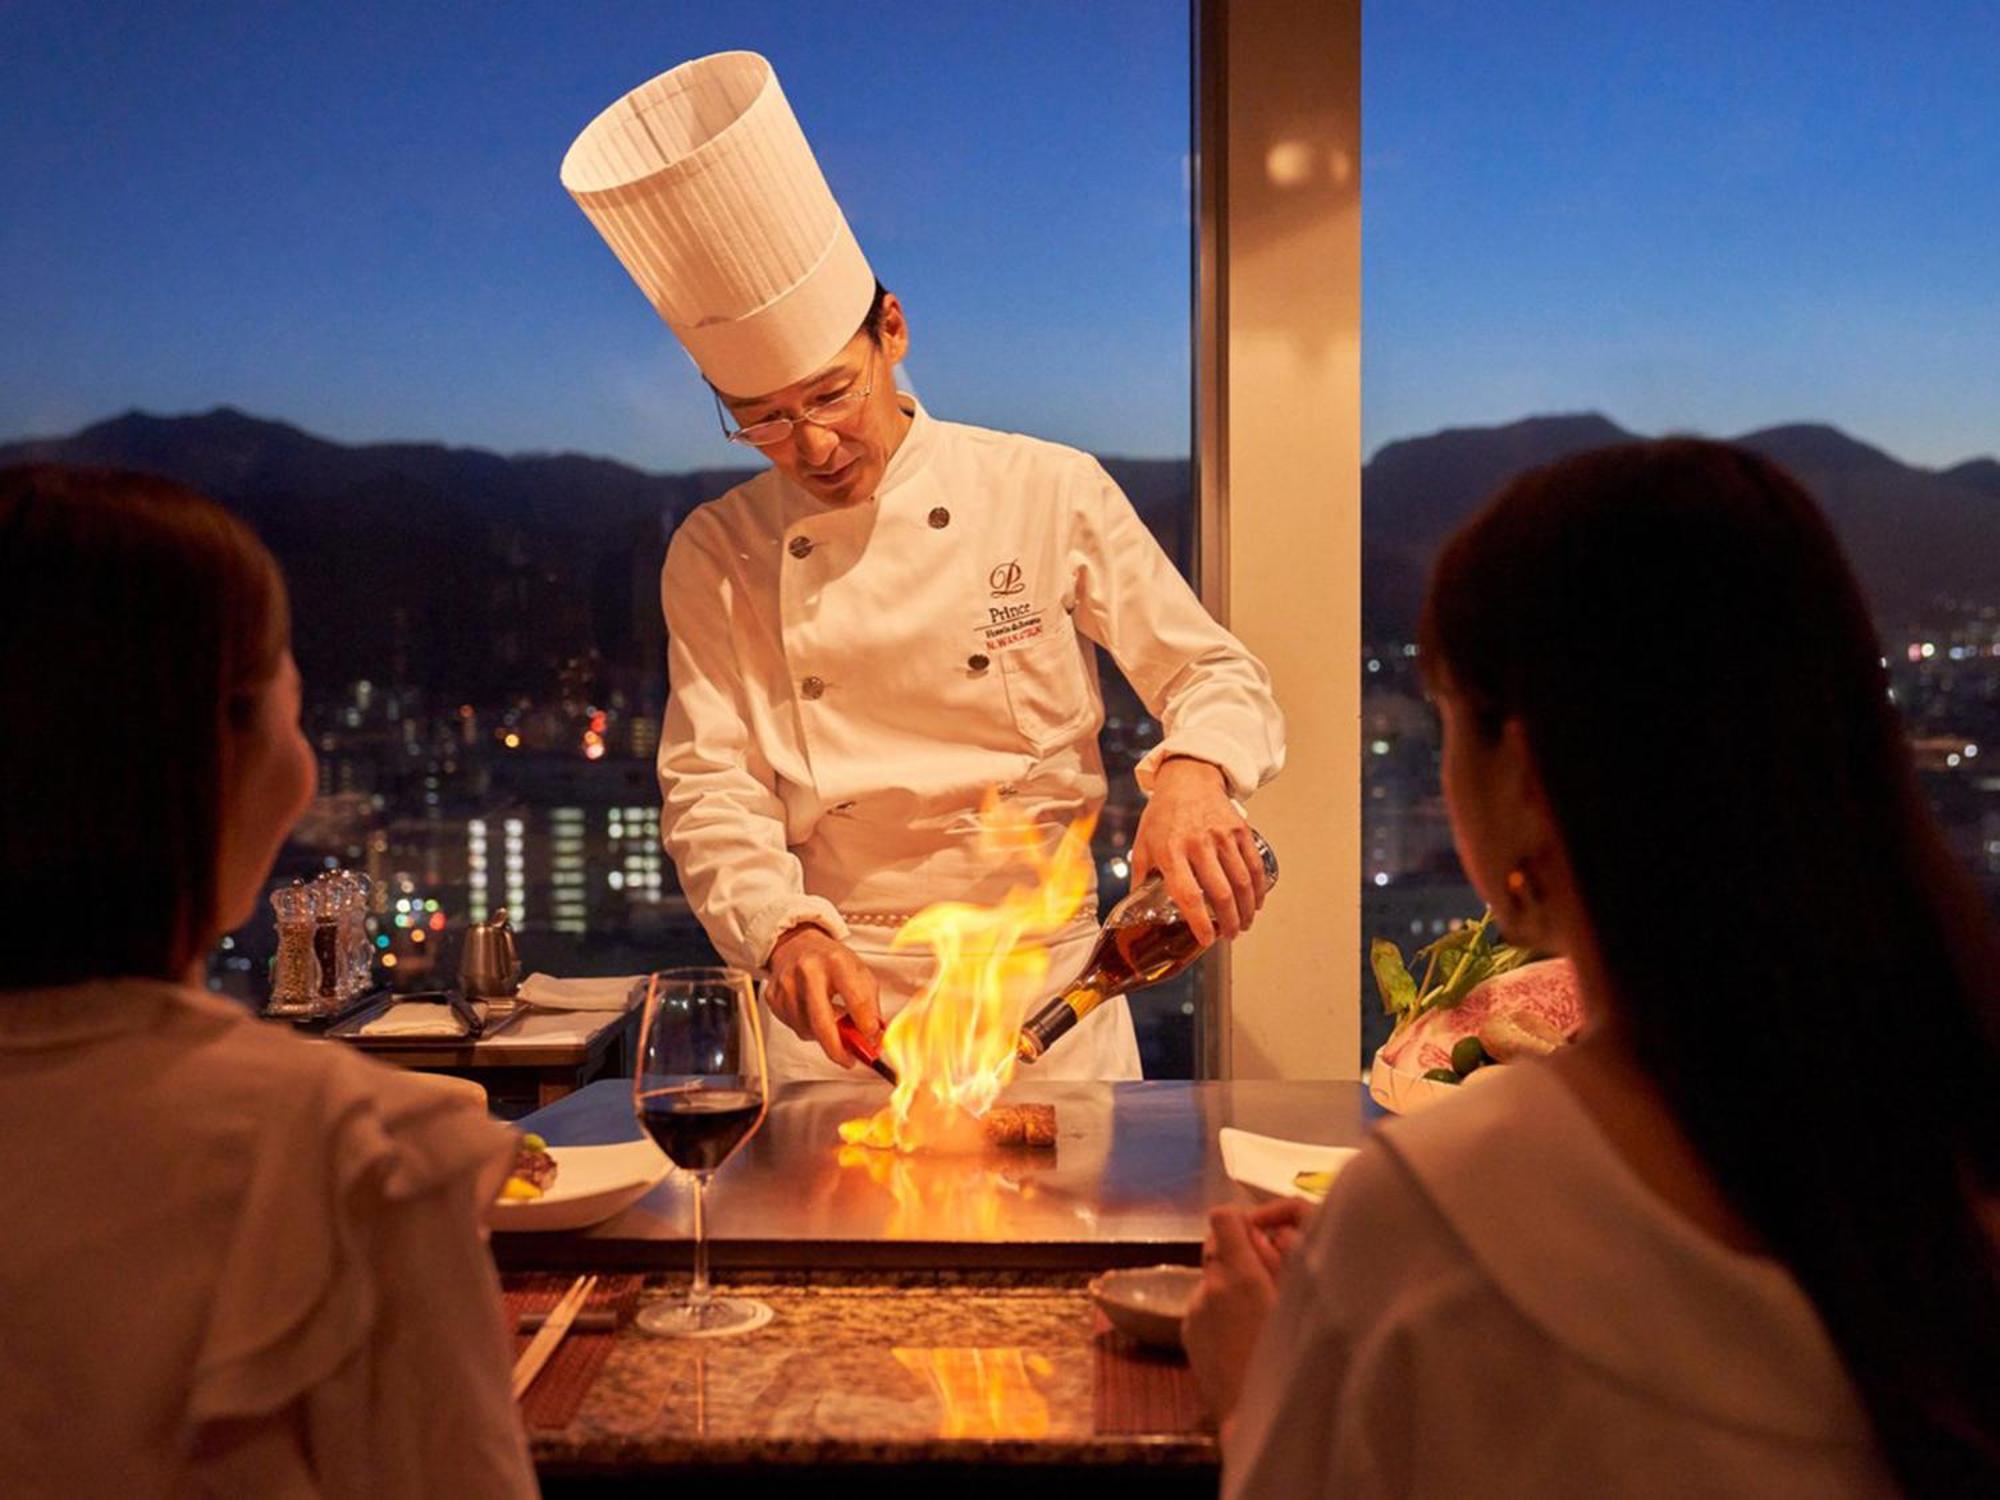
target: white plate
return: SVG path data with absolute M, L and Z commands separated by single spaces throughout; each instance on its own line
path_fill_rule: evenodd
M 1225 1171 L 1232 1180 L 1260 1195 L 1273 1198 L 1289 1197 L 1315 1203 L 1318 1199 L 1299 1190 L 1294 1179 L 1299 1172 L 1340 1171 L 1357 1153 L 1355 1148 L 1319 1145 L 1263 1136 L 1226 1126 L 1219 1133 L 1219 1144 Z
M 1166 1348 L 1181 1348 L 1181 1325 L 1189 1303 L 1203 1276 L 1197 1267 L 1163 1265 L 1150 1268 L 1115 1270 L 1102 1273 L 1088 1284 L 1089 1294 L 1115 1327 L 1144 1345 Z
M 1465 1084 L 1447 1084 L 1423 1078 L 1422 1072 L 1383 1063 L 1379 1051 L 1371 1063 L 1369 1087 L 1371 1095 L 1384 1109 L 1397 1114 L 1409 1114 L 1458 1096 Z
M 521 1201 L 495 1200 L 486 1217 L 492 1229 L 507 1232 L 537 1232 L 575 1230 L 605 1221 L 638 1200 L 672 1170 L 671 1163 L 650 1139 L 610 1145 L 549 1148 L 558 1168 L 556 1180 L 541 1198 Z

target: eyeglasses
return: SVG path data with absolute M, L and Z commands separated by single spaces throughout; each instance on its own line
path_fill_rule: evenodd
M 770 447 L 785 442 L 800 423 L 808 423 L 821 427 L 834 427 L 855 417 L 872 391 L 873 358 L 871 353 L 869 365 L 870 377 L 866 384 L 828 399 L 805 406 L 795 418 L 778 417 L 756 422 L 739 429 L 730 429 L 726 411 L 719 395 L 715 395 L 718 415 L 726 441 L 745 446 Z

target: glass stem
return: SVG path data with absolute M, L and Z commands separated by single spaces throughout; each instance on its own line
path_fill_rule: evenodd
M 688 1304 L 695 1308 L 705 1307 L 711 1296 L 708 1263 L 708 1249 L 705 1228 L 705 1195 L 708 1173 L 696 1174 L 694 1201 L 694 1264 Z

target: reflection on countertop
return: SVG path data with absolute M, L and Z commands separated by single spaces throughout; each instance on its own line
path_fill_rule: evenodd
M 1134 1380 L 1186 1381 L 1185 1367 L 1141 1360 L 1108 1380 L 1102 1363 L 1133 1360 L 1133 1347 L 1100 1328 L 1080 1278 L 909 1276 L 876 1279 L 794 1278 L 783 1284 L 736 1283 L 774 1308 L 773 1323 L 743 1338 L 706 1341 L 659 1340 L 626 1330 L 568 1428 L 531 1434 L 538 1464 L 547 1472 L 614 1467 L 623 1472 L 684 1464 L 784 1466 L 981 1462 L 1214 1465 L 1215 1443 L 1186 1402 L 1154 1402 L 1155 1410 L 1180 1412 L 1153 1432 L 1125 1396 Z

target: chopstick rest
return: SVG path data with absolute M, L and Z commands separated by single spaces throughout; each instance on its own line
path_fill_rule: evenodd
M 571 1324 L 571 1332 L 579 1334 L 613 1332 L 620 1326 L 617 1310 L 608 1308 L 584 1311 L 578 1314 Z M 552 1315 L 552 1309 L 543 1311 L 522 1313 L 516 1320 L 515 1329 L 516 1333 L 531 1333 L 543 1328 Z

